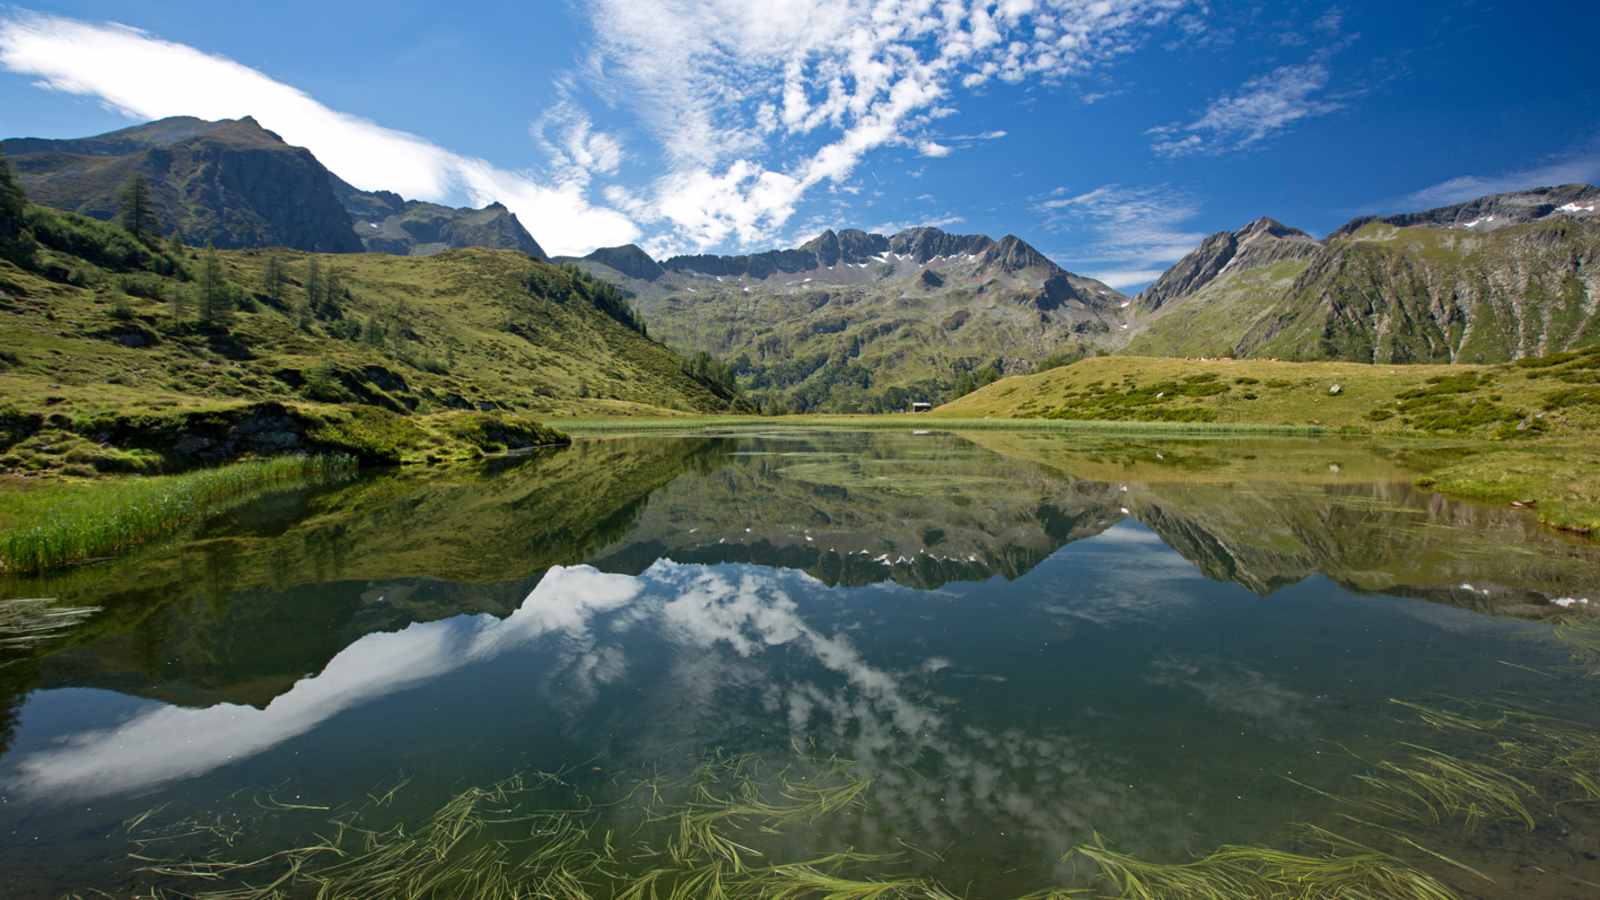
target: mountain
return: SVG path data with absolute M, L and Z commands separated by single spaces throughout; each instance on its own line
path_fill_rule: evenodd
M 1154 312 L 1169 302 L 1189 296 L 1228 275 L 1273 264 L 1281 260 L 1308 258 L 1321 248 L 1321 243 L 1306 233 L 1284 225 L 1270 218 L 1263 217 L 1238 230 L 1218 232 L 1206 238 L 1196 250 L 1187 255 L 1135 298 L 1135 307 L 1141 311 Z
M 118 194 L 131 175 L 142 172 L 149 181 L 163 231 L 191 245 L 242 248 L 277 246 L 317 252 L 378 252 L 402 255 L 427 255 L 454 248 L 475 247 L 516 250 L 538 260 L 547 256 L 513 213 L 497 202 L 482 209 L 459 209 L 404 198 L 387 191 L 361 191 L 329 172 L 307 149 L 293 147 L 249 117 L 212 122 L 190 117 L 173 117 L 89 138 L 62 140 L 23 138 L 0 141 L 0 151 L 10 160 L 32 202 L 110 220 L 118 212 Z
M 1583 184 L 1500 194 L 1429 211 L 1355 219 L 1320 242 L 1268 219 L 1210 237 L 1136 298 L 1136 320 L 1125 352 L 1145 355 L 1242 356 L 1391 363 L 1416 362 L 1498 362 L 1551 353 L 1600 339 L 1600 266 L 1600 190 Z
M 535 259 L 546 260 L 548 256 L 511 211 L 497 201 L 481 209 L 453 208 L 423 201 L 407 200 L 389 191 L 362 191 L 331 175 L 336 195 L 352 219 L 354 233 L 367 251 L 422 257 L 448 249 L 471 247 L 517 250 Z
M 1571 184 L 1487 196 L 1458 204 L 1415 213 L 1407 213 L 1382 217 L 1370 216 L 1355 219 L 1333 232 L 1332 238 L 1352 236 L 1369 224 L 1376 223 L 1402 227 L 1421 225 L 1468 229 L 1485 232 L 1515 225 L 1538 221 L 1554 216 L 1579 216 L 1593 219 L 1600 208 L 1600 189 L 1585 184 Z
M 531 415 L 709 413 L 729 409 L 729 391 L 641 332 L 615 287 L 509 250 L 460 249 L 420 258 L 375 254 L 312 254 L 283 250 L 216 251 L 220 282 L 210 304 L 200 301 L 209 255 L 162 241 L 146 247 L 117 225 L 32 205 L 24 220 L 38 247 L 29 258 L 0 265 L 0 472 L 172 470 L 255 452 L 351 446 L 369 460 L 387 462 L 447 458 L 467 444 L 486 451 L 519 445 L 521 436 L 506 429 Z M 317 302 L 307 303 L 312 265 L 321 271 Z M 267 273 L 275 263 L 282 277 L 275 282 Z
M 361 251 L 348 215 L 335 194 L 332 176 L 308 150 L 291 146 L 250 118 L 210 122 L 188 117 L 175 117 L 84 139 L 56 140 L 25 138 L 0 141 L 0 151 L 10 160 L 32 202 L 107 220 L 117 213 L 119 191 L 132 175 L 141 172 L 148 180 L 163 230 L 192 245 L 212 244 L 220 248 L 279 246 L 322 252 Z
M 606 267 L 631 279 L 653 282 L 663 276 L 666 270 L 643 250 L 635 245 L 631 244 L 618 247 L 599 248 L 580 260 Z M 564 258 L 565 261 L 578 261 L 568 258 Z
M 1065 353 L 1079 355 L 1120 342 L 1128 299 L 1100 282 L 1065 271 L 1020 238 L 951 234 L 936 228 L 912 228 L 889 236 L 856 230 L 826 231 L 796 248 L 730 256 L 676 256 L 657 264 L 636 247 L 610 248 L 567 262 L 629 290 L 652 335 L 685 352 L 706 352 L 730 364 L 745 390 L 771 407 L 791 409 L 866 410 L 901 409 L 911 400 L 945 400 L 1003 374 L 1032 371 L 1042 360 Z

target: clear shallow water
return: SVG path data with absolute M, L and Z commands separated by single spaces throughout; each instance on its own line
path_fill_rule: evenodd
M 405 785 L 370 815 L 386 823 L 416 821 L 463 790 L 523 772 L 563 772 L 538 798 L 552 806 L 618 802 L 604 820 L 621 831 L 641 779 L 685 775 L 709 758 L 750 758 L 758 785 L 776 790 L 783 767 L 837 754 L 872 788 L 845 812 L 787 828 L 767 852 L 901 851 L 903 868 L 983 897 L 1013 895 L 1087 876 L 1060 856 L 1098 832 L 1117 848 L 1175 862 L 1227 842 L 1287 842 L 1292 822 L 1335 820 L 1339 805 L 1295 782 L 1334 790 L 1402 741 L 1441 742 L 1387 701 L 1508 697 L 1584 718 L 1593 693 L 1544 624 L 1549 599 L 1596 594 L 1600 553 L 1542 531 L 1521 513 L 1454 503 L 1415 491 L 1384 450 L 1341 442 L 1077 442 L 1046 434 L 776 433 L 603 440 L 478 470 L 388 475 L 334 490 L 283 495 L 212 521 L 192 540 L 43 582 L 6 585 L 2 593 L 104 607 L 87 625 L 0 667 L 6 721 L 0 765 L 0 862 L 18 896 L 195 884 L 138 870 L 142 836 L 161 835 L 160 856 L 252 858 L 326 834 L 329 818 Z M 1441 835 L 1498 881 L 1480 896 L 1504 896 L 1530 861 L 1594 880 L 1584 836 Z

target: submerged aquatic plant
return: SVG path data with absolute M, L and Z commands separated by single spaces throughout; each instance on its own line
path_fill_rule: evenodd
M 401 785 L 372 796 L 364 809 L 338 811 L 328 820 L 331 830 L 314 843 L 243 860 L 162 858 L 149 852 L 173 834 L 215 833 L 210 826 L 187 820 L 134 840 L 141 874 L 174 883 L 196 882 L 207 887 L 189 895 L 216 900 L 238 900 L 304 893 L 322 897 L 622 898 L 626 900 L 699 900 L 703 898 L 886 900 L 893 898 L 955 899 L 950 892 L 921 878 L 883 874 L 900 860 L 899 854 L 867 854 L 847 850 L 779 862 L 751 845 L 789 825 L 809 823 L 857 807 L 870 782 L 855 775 L 848 761 L 804 759 L 764 782 L 755 756 L 713 759 L 680 783 L 654 779 L 640 783 L 623 798 L 638 802 L 636 824 L 622 832 L 603 825 L 614 806 L 596 807 L 580 795 L 574 808 L 548 809 L 528 805 L 541 788 L 564 785 L 560 772 L 519 775 L 487 788 L 472 788 L 455 795 L 421 822 L 368 827 L 365 815 L 392 802 Z M 130 832 L 147 827 L 153 812 L 129 821 Z M 687 792 L 686 802 L 669 804 L 666 795 Z
M 1453 900 L 1457 896 L 1440 881 L 1403 861 L 1318 828 L 1311 832 L 1328 846 L 1325 853 L 1297 853 L 1257 846 L 1226 845 L 1192 862 L 1175 864 L 1153 863 L 1108 849 L 1099 836 L 1068 854 L 1081 854 L 1096 863 L 1102 877 L 1116 889 L 1113 896 L 1127 900 L 1231 900 L 1238 898 L 1313 900 L 1359 897 L 1380 897 L 1398 900 Z
M 81 623 L 99 611 L 99 607 L 56 606 L 53 599 L 32 598 L 0 601 L 0 650 L 25 650 L 35 648 Z
M 30 574 L 124 553 L 136 546 L 167 535 L 211 513 L 270 491 L 298 485 L 328 483 L 349 477 L 357 470 L 355 458 L 344 455 L 293 455 L 240 463 L 173 476 L 131 476 L 43 491 L 39 503 L 22 509 L 19 524 L 0 536 L 0 572 Z

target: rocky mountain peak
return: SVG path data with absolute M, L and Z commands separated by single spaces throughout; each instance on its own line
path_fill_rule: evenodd
M 1557 216 L 1600 222 L 1600 188 L 1585 184 L 1568 184 L 1485 196 L 1457 204 L 1416 212 L 1387 216 L 1366 216 L 1355 219 L 1336 230 L 1329 238 L 1346 237 L 1375 222 L 1401 227 L 1425 225 L 1483 232 Z
M 1042 268 L 1053 272 L 1060 268 L 1037 250 L 1017 236 L 1008 234 L 999 241 L 988 248 L 984 255 L 984 264 L 989 265 L 998 265 L 1003 271 L 1014 272 L 1034 268 Z
M 992 240 L 982 235 L 953 235 L 934 227 L 918 227 L 901 231 L 887 239 L 887 251 L 902 256 L 910 256 L 919 263 L 925 263 L 937 257 L 979 254 L 987 251 L 993 244 Z
M 1144 312 L 1152 312 L 1171 302 L 1193 294 L 1227 271 L 1239 271 L 1263 267 L 1283 259 L 1308 257 L 1323 245 L 1306 232 L 1285 225 L 1271 217 L 1261 217 L 1236 230 L 1217 232 L 1204 239 L 1198 248 L 1181 259 L 1138 295 L 1135 302 Z
M 584 259 L 606 265 L 629 277 L 652 282 L 664 275 L 666 270 L 642 249 L 633 243 L 622 246 L 598 249 L 584 257 Z
M 1236 233 L 1240 238 L 1259 236 L 1282 237 L 1312 237 L 1308 233 L 1286 225 L 1270 217 L 1263 216 L 1254 220 Z

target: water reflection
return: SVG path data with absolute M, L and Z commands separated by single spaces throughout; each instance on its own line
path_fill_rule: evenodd
M 1521 637 L 1539 629 L 1481 612 L 1540 619 L 1553 598 L 1593 593 L 1600 553 L 1541 531 L 1522 513 L 1451 503 L 1417 491 L 1384 452 L 1353 443 L 1072 443 L 1049 435 L 804 434 L 599 441 L 492 469 L 406 474 L 272 500 L 213 522 L 191 542 L 7 591 L 107 609 L 60 641 L 0 665 L 10 744 L 0 743 L 0 826 L 79 832 L 64 809 L 180 795 L 199 805 L 252 786 L 352 770 L 400 756 L 456 783 L 498 778 L 514 765 L 562 766 L 602 756 L 606 771 L 687 766 L 714 749 L 782 755 L 796 739 L 857 760 L 878 786 L 873 807 L 851 824 L 850 845 L 889 845 L 899 835 L 1047 870 L 1064 846 L 1099 829 L 1130 847 L 1165 850 L 1266 836 L 1307 799 L 1277 778 L 1289 759 L 1333 777 L 1358 763 L 1335 753 L 1304 763 L 1303 750 L 1334 739 L 1357 749 L 1387 741 L 1392 726 L 1372 712 L 1397 693 L 1550 689 L 1547 673 L 1475 663 L 1498 658 L 1537 668 L 1560 654 Z

